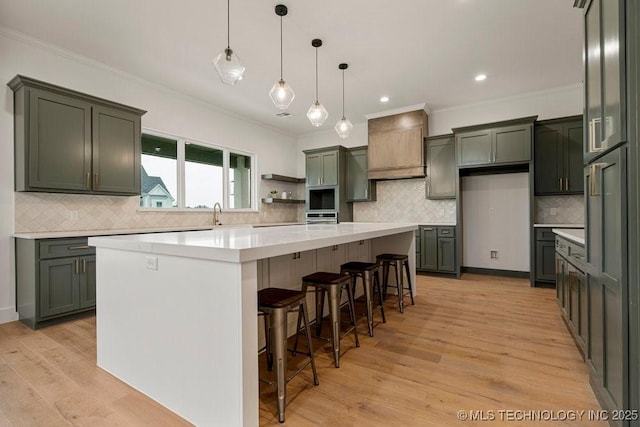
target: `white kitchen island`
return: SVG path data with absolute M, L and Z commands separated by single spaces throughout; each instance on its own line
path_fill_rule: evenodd
M 88 244 L 97 247 L 97 362 L 99 366 L 194 424 L 201 426 L 258 426 L 258 326 L 257 317 L 258 263 L 265 259 L 360 241 L 370 241 L 371 257 L 386 252 L 407 254 L 415 284 L 415 224 L 342 223 L 258 228 L 231 228 L 202 231 L 91 237 Z

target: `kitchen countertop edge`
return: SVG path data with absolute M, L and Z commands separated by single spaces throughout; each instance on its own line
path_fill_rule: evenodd
M 584 246 L 585 242 L 584 229 L 574 229 L 552 228 L 552 232 L 559 236 L 560 236 L 573 242 Z

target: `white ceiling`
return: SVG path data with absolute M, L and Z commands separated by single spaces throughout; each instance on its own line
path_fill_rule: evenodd
M 296 135 L 331 129 L 341 115 L 341 73 L 337 67 L 341 61 L 351 65 L 346 72 L 346 115 L 354 124 L 366 121 L 365 115 L 422 103 L 435 110 L 581 83 L 582 77 L 582 10 L 572 8 L 572 0 L 256 0 L 231 0 L 231 47 L 247 67 L 244 79 L 235 86 L 227 86 L 220 82 L 210 61 L 226 46 L 226 0 L 195 0 L 179 1 L 157 0 L 0 0 L 0 25 L 158 84 L 174 89 L 269 126 Z M 288 118 L 278 118 L 267 93 L 279 76 L 279 19 L 274 12 L 274 6 L 280 3 L 287 5 L 290 13 L 283 18 L 284 46 L 284 77 L 296 93 Z M 313 38 L 321 38 L 325 45 L 319 49 L 319 99 L 329 111 L 329 118 L 322 128 L 314 129 L 304 115 L 315 98 Z M 473 77 L 480 72 L 488 74 L 487 81 L 476 83 Z M 388 95 L 392 101 L 383 105 L 378 100 L 381 95 Z

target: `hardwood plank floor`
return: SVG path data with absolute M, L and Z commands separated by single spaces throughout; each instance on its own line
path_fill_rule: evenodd
M 406 306 L 404 315 L 398 312 L 393 297 L 384 302 L 388 323 L 377 325 L 373 339 L 367 335 L 364 319 L 360 319 L 359 327 L 361 348 L 355 348 L 351 334 L 342 340 L 343 353 L 339 370 L 333 367 L 332 354 L 327 342 L 314 340 L 320 386 L 312 386 L 310 368 L 306 369 L 288 384 L 287 424 L 297 426 L 438 426 L 461 425 L 532 425 L 531 421 L 509 421 L 506 417 L 523 417 L 522 411 L 554 411 L 539 415 L 562 417 L 562 411 L 585 411 L 581 419 L 538 422 L 534 424 L 606 426 L 604 422 L 588 421 L 588 411 L 600 409 L 588 383 L 587 369 L 562 320 L 551 289 L 530 288 L 525 280 L 465 274 L 461 280 L 418 275 L 416 306 Z M 0 325 L 0 426 L 144 426 L 177 426 L 190 424 L 96 366 L 95 317 L 88 317 L 33 331 L 17 322 Z M 260 426 L 278 425 L 274 388 L 260 383 Z M 460 411 L 481 411 L 485 421 L 459 421 L 456 414 Z M 305 357 L 298 356 L 289 364 L 291 368 Z M 268 376 L 261 356 L 261 376 Z

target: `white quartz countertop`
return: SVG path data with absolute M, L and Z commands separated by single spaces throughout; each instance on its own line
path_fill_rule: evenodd
M 584 246 L 585 244 L 585 234 L 584 229 L 553 228 L 552 231 L 559 236 L 563 237 L 569 240 Z
M 413 232 L 417 227 L 413 224 L 385 223 L 358 223 L 300 225 L 251 228 L 225 228 L 201 231 L 189 231 L 165 233 L 89 237 L 88 244 L 96 247 L 157 254 L 231 262 L 244 262 L 357 241 L 392 235 L 405 232 Z
M 536 228 L 584 228 L 584 224 L 560 223 L 555 223 L 547 224 L 537 223 L 533 225 Z
M 184 231 L 189 231 L 210 230 L 215 227 L 211 225 L 205 225 L 201 226 L 182 226 L 164 227 L 128 229 L 108 229 L 86 230 L 56 231 L 21 233 L 16 233 L 11 236 L 16 238 L 27 239 L 64 238 L 95 236 L 136 234 L 147 233 L 160 233 Z M 291 222 L 287 223 L 267 223 L 245 224 L 232 224 L 216 226 L 216 229 L 263 227 L 298 225 L 303 224 L 296 222 Z

